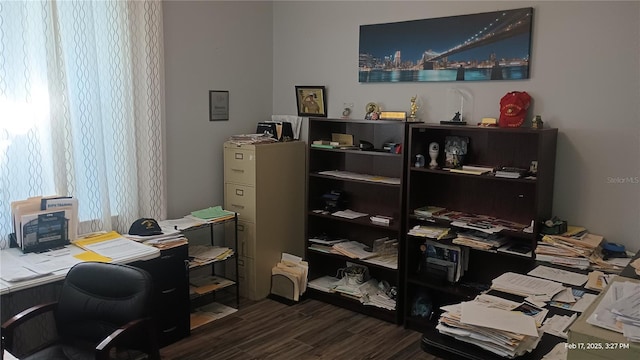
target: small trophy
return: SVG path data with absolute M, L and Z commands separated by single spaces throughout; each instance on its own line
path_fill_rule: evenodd
M 411 102 L 410 109 L 410 113 L 407 118 L 407 121 L 412 122 L 418 121 L 417 116 L 417 111 L 419 108 L 417 104 L 416 105 L 417 96 L 418 95 L 411 97 L 410 102 Z

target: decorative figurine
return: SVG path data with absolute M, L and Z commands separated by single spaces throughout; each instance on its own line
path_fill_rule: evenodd
M 410 109 L 410 113 L 407 119 L 407 121 L 416 121 L 417 119 L 417 114 L 416 114 L 419 107 L 416 103 L 417 98 L 417 94 L 416 96 L 411 97 L 410 102 L 411 102 Z
M 536 115 L 532 121 L 532 128 L 537 129 L 542 129 L 543 127 L 543 122 L 540 115 Z
M 460 112 L 456 112 L 454 116 L 451 120 L 452 121 L 462 121 L 461 117 L 461 113 Z
M 425 163 L 425 160 L 423 155 L 419 154 L 415 156 L 417 157 L 416 158 L 415 167 L 419 168 L 424 167 Z
M 429 167 L 433 169 L 434 168 L 438 167 L 437 159 L 439 152 L 439 144 L 435 142 L 431 142 L 429 146 L 429 155 L 431 159 L 430 164 L 429 162 Z

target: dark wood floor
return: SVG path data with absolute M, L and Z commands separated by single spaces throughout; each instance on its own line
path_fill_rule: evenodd
M 422 351 L 419 344 L 420 334 L 414 331 L 347 310 L 314 300 L 307 299 L 290 306 L 268 299 L 255 302 L 243 302 L 238 312 L 193 330 L 190 337 L 161 349 L 162 359 L 198 360 L 219 359 L 229 360 L 240 359 L 387 359 L 437 360 L 437 358 Z

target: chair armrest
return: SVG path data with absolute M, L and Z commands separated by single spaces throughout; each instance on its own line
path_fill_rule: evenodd
M 58 304 L 56 300 L 55 302 L 51 302 L 33 306 L 15 315 L 3 323 L 0 330 L 2 344 L 2 348 L 11 352 L 13 349 L 13 334 L 15 329 L 19 326 L 38 315 L 55 310 Z
M 95 349 L 96 360 L 104 360 L 109 359 L 109 354 L 111 349 L 123 343 L 130 344 L 132 339 L 138 340 L 135 342 L 144 344 L 143 349 L 148 353 L 148 359 L 153 360 L 160 360 L 159 349 L 154 321 L 150 316 L 145 318 L 137 319 L 130 322 L 117 329 L 99 343 Z

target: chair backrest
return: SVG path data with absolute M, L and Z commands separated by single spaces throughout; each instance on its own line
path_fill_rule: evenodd
M 150 315 L 152 307 L 153 282 L 150 274 L 144 270 L 132 266 L 97 262 L 84 262 L 73 266 L 69 271 L 64 281 L 55 315 L 58 332 L 61 337 L 69 340 L 87 342 L 96 344 L 122 325 L 134 320 Z

